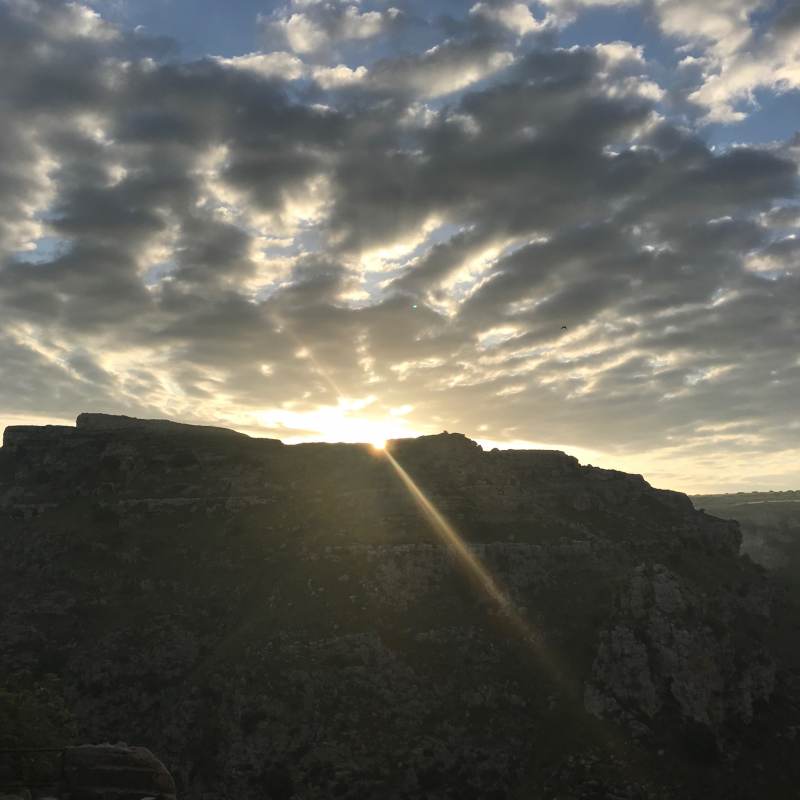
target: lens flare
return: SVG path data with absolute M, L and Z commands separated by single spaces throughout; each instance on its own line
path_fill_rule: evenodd
M 455 557 L 457 563 L 466 574 L 492 602 L 505 620 L 511 625 L 517 635 L 533 649 L 540 664 L 545 667 L 557 682 L 562 682 L 564 675 L 553 655 L 545 645 L 542 636 L 520 614 L 509 597 L 498 585 L 488 570 L 453 527 L 426 496 L 413 479 L 394 457 L 387 447 L 383 452 L 395 472 L 430 524 L 432 529 Z

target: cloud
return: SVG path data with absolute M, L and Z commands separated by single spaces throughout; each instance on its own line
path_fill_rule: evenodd
M 362 65 L 355 68 L 351 68 L 343 64 L 340 64 L 332 67 L 326 67 L 322 66 L 313 68 L 312 73 L 314 79 L 321 88 L 326 90 L 347 87 L 364 82 L 367 78 L 369 73 L 366 67 Z
M 574 21 L 581 11 L 587 8 L 623 8 L 642 4 L 642 0 L 542 0 L 542 5 L 552 13 L 558 25 L 567 25 Z
M 756 91 L 762 88 L 780 93 L 800 90 L 800 24 L 795 19 L 797 12 L 787 8 L 765 31 L 757 34 L 749 30 L 734 37 L 726 36 L 715 42 L 710 55 L 705 58 L 704 83 L 688 97 L 708 109 L 708 120 L 727 122 L 738 121 L 747 117 L 747 111 L 741 108 L 742 101 L 752 108 L 757 106 Z
M 307 68 L 303 61 L 297 56 L 287 52 L 276 51 L 271 53 L 255 52 L 240 56 L 225 58 L 218 57 L 217 61 L 224 65 L 239 69 L 248 70 L 268 78 L 277 78 L 289 81 L 296 80 L 307 75 Z
M 161 45 L 139 32 L 135 51 L 127 34 L 60 3 L 1 3 L 3 126 L 0 198 L 1 415 L 70 416 L 87 407 L 239 425 L 255 431 L 266 421 L 301 428 L 360 412 L 373 426 L 404 407 L 404 430 L 459 429 L 480 438 L 580 445 L 644 470 L 649 453 L 681 463 L 746 465 L 774 451 L 796 452 L 800 445 L 795 399 L 800 388 L 797 145 L 713 149 L 685 118 L 672 119 L 646 50 L 624 42 L 561 49 L 532 29 L 520 4 L 482 4 L 432 28 L 433 44 L 403 53 L 377 50 L 363 62 L 321 58 L 326 47 L 393 35 L 388 9 L 380 7 L 381 31 L 365 39 L 367 6 L 300 2 L 270 21 L 303 14 L 329 38 L 322 49 L 301 52 L 286 49 L 190 61 L 156 56 Z M 703 52 L 730 64 L 743 52 L 733 9 L 728 22 L 703 23 Z M 759 41 L 794 36 L 790 18 L 778 18 Z M 677 27 L 676 8 L 656 9 Z
M 764 8 L 768 4 L 763 0 L 720 0 L 712 4 L 700 2 L 700 0 L 655 0 L 653 10 L 663 31 L 667 34 L 689 40 L 708 43 L 718 55 L 729 54 L 737 51 L 751 36 L 750 16 L 756 11 Z
M 485 2 L 477 2 L 470 10 L 469 14 L 496 23 L 521 36 L 541 30 L 543 26 L 543 22 L 536 19 L 527 4 L 520 2 L 515 2 L 496 4 Z
M 762 89 L 780 93 L 800 89 L 800 29 L 794 3 L 784 8 L 768 0 L 731 0 L 710 4 L 694 0 L 655 0 L 652 11 L 662 31 L 694 50 L 682 62 L 685 71 L 699 71 L 700 81 L 687 98 L 704 109 L 706 121 L 729 123 L 743 120 L 758 105 L 757 92 Z M 757 15 L 764 15 L 765 22 L 758 21 Z
M 290 50 L 298 54 L 313 54 L 346 42 L 371 39 L 383 33 L 400 12 L 394 8 L 362 11 L 357 3 L 337 0 L 330 2 L 308 3 L 294 3 L 292 7 L 281 9 L 270 16 L 259 17 L 269 35 L 285 40 Z
M 654 21 L 664 35 L 679 44 L 685 54 L 680 61 L 679 77 L 689 85 L 682 86 L 679 80 L 675 87 L 677 92 L 685 91 L 686 98 L 701 109 L 706 122 L 732 123 L 744 120 L 758 105 L 758 91 L 781 93 L 800 90 L 800 27 L 796 2 L 785 6 L 772 0 L 720 0 L 711 4 L 700 0 L 545 0 L 552 24 L 565 27 L 575 21 L 583 10 L 593 7 L 617 8 L 636 7 Z
M 411 97 L 429 99 L 459 91 L 508 67 L 514 62 L 514 55 L 507 50 L 499 49 L 495 41 L 475 39 L 466 41 L 458 40 L 447 40 L 431 48 L 420 55 L 389 59 L 375 63 L 370 72 L 370 86 L 379 90 L 404 93 Z

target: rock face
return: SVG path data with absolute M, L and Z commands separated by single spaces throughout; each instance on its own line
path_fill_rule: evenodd
M 717 734 L 725 730 L 725 724 L 733 719 L 747 724 L 752 721 L 754 704 L 769 699 L 774 689 L 775 663 L 763 647 L 756 647 L 742 658 L 736 640 L 738 618 L 756 619 L 760 611 L 765 625 L 769 623 L 769 610 L 766 605 L 754 607 L 735 595 L 722 598 L 709 598 L 663 565 L 638 566 L 618 599 L 618 608 L 608 628 L 603 631 L 585 696 L 586 708 L 599 716 L 613 716 L 625 720 L 638 732 L 649 733 L 648 724 L 671 702 L 682 718 L 701 724 Z M 709 603 L 723 601 L 723 607 L 710 608 Z
M 163 757 L 184 798 L 445 798 L 578 797 L 729 798 L 796 796 L 795 737 L 800 725 L 797 654 L 788 619 L 763 571 L 739 556 L 739 527 L 695 510 L 687 496 L 653 489 L 640 476 L 583 466 L 563 452 L 485 451 L 458 433 L 390 442 L 390 454 L 465 542 L 461 555 L 436 528 L 385 455 L 365 445 L 285 445 L 213 428 L 81 414 L 77 427 L 8 428 L 0 454 L 0 660 L 4 669 L 59 674 L 85 739 L 140 741 Z M 509 602 L 500 604 L 469 562 L 478 565 Z

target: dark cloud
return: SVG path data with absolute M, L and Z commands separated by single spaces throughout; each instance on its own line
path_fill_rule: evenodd
M 436 22 L 449 36 L 427 51 L 381 54 L 358 78 L 328 93 L 218 59 L 180 63 L 168 43 L 118 31 L 75 5 L 0 2 L 2 122 L 0 145 L 0 309 L 5 323 L 1 343 L 5 412 L 67 416 L 87 407 L 252 423 L 260 412 L 337 406 L 343 396 L 375 416 L 405 415 L 416 428 L 447 427 L 490 439 L 528 439 L 639 453 L 685 442 L 687 448 L 751 446 L 757 429 L 761 451 L 800 445 L 795 407 L 800 297 L 797 160 L 792 147 L 712 149 L 684 120 L 669 120 L 646 61 L 636 49 L 622 44 L 558 49 L 540 31 L 518 36 L 494 11 Z M 314 65 L 339 43 L 390 35 L 401 16 L 338 4 L 302 6 L 310 24 L 294 31 L 311 42 L 319 29 Z M 291 14 L 267 21 L 285 37 Z M 304 429 L 303 417 L 285 417 L 285 428 Z

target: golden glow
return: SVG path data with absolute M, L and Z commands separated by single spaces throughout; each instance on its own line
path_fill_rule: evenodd
M 461 538 L 421 490 L 406 471 L 396 460 L 387 449 L 386 457 L 430 523 L 437 534 L 465 566 L 472 577 L 476 578 L 483 589 L 495 602 L 498 606 L 504 610 L 511 608 L 511 604 L 506 595 L 502 592 L 486 569 L 468 548 Z
M 419 435 L 419 431 L 413 428 L 407 420 L 401 417 L 377 413 L 367 416 L 366 408 L 376 402 L 372 395 L 365 398 L 348 398 L 340 396 L 336 405 L 319 406 L 308 410 L 300 410 L 286 407 L 266 410 L 254 415 L 260 427 L 268 429 L 271 435 L 276 434 L 288 444 L 306 441 L 357 442 L 368 443 L 377 449 L 383 449 L 388 438 L 409 438 Z
M 398 262 L 409 255 L 418 247 L 422 245 L 433 232 L 443 224 L 444 220 L 436 216 L 431 216 L 420 226 L 416 226 L 403 237 L 396 239 L 381 246 L 363 252 L 360 257 L 359 269 L 366 272 L 384 272 L 396 268 Z
M 564 678 L 562 671 L 558 667 L 552 654 L 545 646 L 541 636 L 521 615 L 514 605 L 510 597 L 500 588 L 487 568 L 472 551 L 455 529 L 444 517 L 427 497 L 407 472 L 396 460 L 388 448 L 383 451 L 390 464 L 430 524 L 433 531 L 455 557 L 456 562 L 467 576 L 492 602 L 505 620 L 510 623 L 516 634 L 532 648 L 538 660 L 558 682 Z

